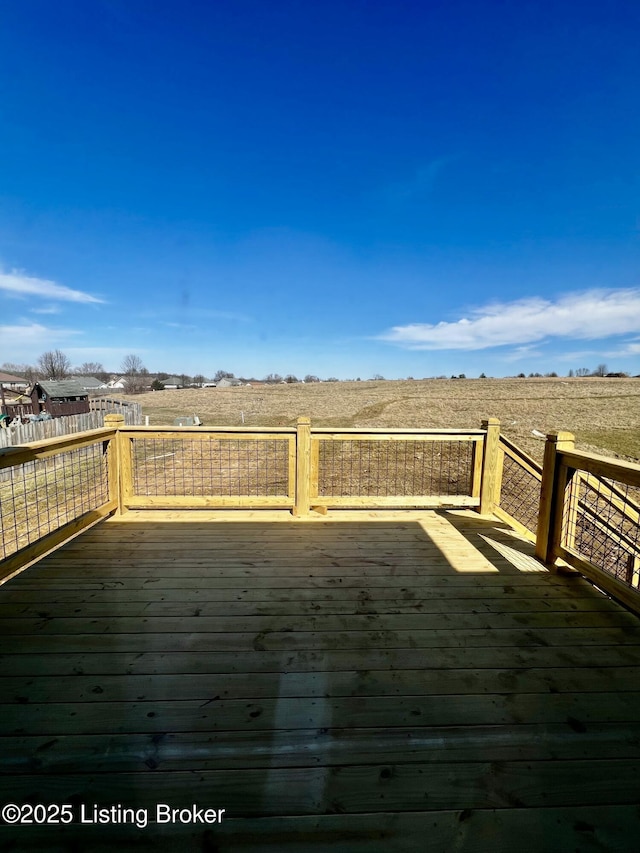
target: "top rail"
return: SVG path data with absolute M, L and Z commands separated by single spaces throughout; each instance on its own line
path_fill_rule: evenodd
M 348 428 L 334 427 L 311 427 L 312 434 L 334 434 L 336 433 L 348 435 L 357 434 L 363 434 L 414 435 L 459 436 L 472 436 L 481 437 L 485 435 L 485 430 L 481 429 L 457 429 L 435 428 L 379 428 L 357 427 Z
M 273 426 L 266 427 L 245 425 L 245 426 L 208 426 L 203 425 L 197 426 L 132 425 L 130 426 L 122 426 L 119 431 L 127 433 L 152 433 L 156 432 L 169 433 L 175 433 L 177 437 L 184 434 L 202 434 L 235 433 L 257 434 L 272 433 L 295 434 L 296 426 Z
M 617 481 L 640 488 L 640 465 L 620 460 L 616 460 L 572 449 L 574 450 L 562 450 L 558 452 L 560 462 L 569 467 L 590 473 L 596 476 Z
M 501 433 L 500 438 L 500 444 L 502 448 L 510 457 L 519 462 L 524 464 L 533 474 L 538 475 L 541 480 L 542 472 L 542 465 L 539 463 L 523 450 Z
M 485 431 L 481 429 L 406 428 L 328 427 L 316 427 L 310 426 L 310 430 L 313 435 L 395 435 L 402 436 L 406 435 L 417 436 L 421 435 L 474 437 L 479 438 L 485 436 Z M 278 433 L 289 434 L 296 433 L 297 426 L 270 426 L 266 427 L 246 425 L 242 426 L 193 426 L 133 425 L 121 427 L 121 431 L 129 433 L 161 432 L 183 434 L 190 434 L 245 433 L 250 434 Z
M 56 455 L 72 449 L 83 447 L 101 440 L 108 440 L 116 436 L 116 429 L 108 426 L 76 433 L 42 440 L 23 445 L 10 446 L 0 449 L 0 469 L 12 467 L 23 463 Z

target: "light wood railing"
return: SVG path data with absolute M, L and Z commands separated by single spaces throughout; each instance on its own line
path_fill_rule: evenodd
M 117 429 L 105 427 L 0 450 L 0 579 L 5 579 L 25 565 L 118 509 L 115 447 Z
M 480 507 L 481 501 L 487 430 L 347 429 L 312 428 L 309 418 L 301 417 L 295 427 L 260 428 L 254 427 L 217 428 L 205 427 L 121 427 L 118 434 L 119 509 L 228 507 L 288 508 L 296 515 L 305 515 L 311 510 L 323 513 L 329 508 L 437 507 L 448 506 Z
M 500 434 L 498 454 L 496 481 L 499 485 L 499 491 L 496 496 L 493 512 L 497 517 L 506 522 L 527 539 L 535 542 L 538 520 L 542 474 L 542 466 L 520 448 L 504 436 Z
M 540 508 L 536 542 L 536 556 L 551 567 L 560 559 L 576 569 L 603 589 L 635 610 L 640 612 L 640 502 L 640 465 L 611 459 L 575 450 L 573 434 L 560 431 L 547 436 L 541 488 Z
M 536 555 L 549 567 L 562 559 L 633 608 L 640 609 L 638 587 L 640 572 L 640 466 L 577 452 L 569 432 L 548 435 L 543 467 L 500 433 L 499 420 L 488 419 L 476 430 L 316 428 L 304 417 L 291 427 L 127 427 L 121 414 L 108 414 L 104 428 L 0 450 L 0 579 L 111 513 L 133 509 L 280 508 L 299 516 L 342 509 L 470 507 L 499 518 L 536 543 Z
M 294 427 L 156 427 L 126 426 L 121 414 L 107 414 L 104 428 L 0 450 L 0 579 L 10 576 L 14 571 L 111 513 L 146 508 L 282 508 L 302 517 L 312 511 L 325 514 L 329 508 L 473 507 L 490 513 L 495 486 L 494 464 L 499 430 L 496 422 L 487 422 L 478 430 L 344 429 L 312 428 L 309 418 L 299 418 Z

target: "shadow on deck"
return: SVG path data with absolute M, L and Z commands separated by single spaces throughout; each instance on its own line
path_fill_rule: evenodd
M 507 851 L 524 842 L 529 850 L 637 850 L 640 755 L 640 633 L 638 620 L 582 579 L 552 576 L 533 559 L 532 547 L 499 523 L 468 511 L 442 512 L 333 513 L 331 519 L 299 520 L 272 512 L 212 514 L 131 513 L 93 528 L 0 588 L 1 641 L 0 668 L 1 801 L 5 803 L 71 803 L 75 817 L 94 818 L 93 805 L 122 808 L 110 825 L 0 827 L 1 850 L 168 849 L 215 851 L 383 851 Z M 221 824 L 156 823 L 156 804 L 226 810 Z

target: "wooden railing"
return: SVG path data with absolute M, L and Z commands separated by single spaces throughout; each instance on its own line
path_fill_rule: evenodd
M 117 509 L 118 503 L 114 480 L 116 428 L 105 427 L 0 450 L 0 578 L 4 578 Z
M 559 558 L 572 566 L 606 591 L 623 601 L 634 610 L 640 611 L 640 465 L 605 458 L 575 450 L 573 434 L 559 431 L 548 436 L 545 451 L 535 555 L 548 565 L 554 565 Z
M 0 579 L 106 515 L 131 509 L 266 508 L 288 509 L 296 516 L 342 508 L 421 508 L 470 507 L 496 516 L 536 543 L 536 555 L 549 567 L 562 559 L 633 608 L 640 610 L 640 466 L 577 452 L 570 433 L 549 434 L 543 467 L 501 434 L 498 420 L 485 420 L 479 430 L 402 430 L 313 428 L 308 418 L 299 418 L 295 427 L 155 427 L 127 426 L 121 414 L 108 414 L 103 428 L 0 451 Z
M 120 428 L 118 436 L 119 509 L 186 508 L 226 507 L 231 508 L 293 508 L 296 502 L 296 427 L 259 428 L 157 427 Z
M 108 414 L 103 428 L 0 450 L 0 578 L 6 576 L 106 515 L 131 509 L 228 507 L 233 508 L 282 508 L 300 516 L 314 510 L 324 514 L 328 508 L 441 507 L 474 507 L 488 512 L 491 453 L 486 449 L 497 442 L 496 427 L 473 430 L 420 430 L 312 429 L 308 418 L 299 418 L 295 427 L 256 428 L 252 427 L 191 428 L 126 426 L 121 414 Z
M 499 518 L 507 522 L 522 535 L 535 542 L 537 530 L 542 476 L 542 466 L 535 460 L 501 434 L 499 441 L 498 472 L 496 479 L 500 486 L 500 490 L 496 497 L 493 513 Z
M 333 508 L 433 507 L 454 506 L 478 507 L 481 502 L 481 488 L 486 430 L 448 430 L 312 429 L 309 418 L 299 418 L 296 427 L 261 428 L 157 427 L 121 427 L 118 434 L 119 510 L 152 508 L 248 507 L 255 508 L 288 508 L 296 515 Z

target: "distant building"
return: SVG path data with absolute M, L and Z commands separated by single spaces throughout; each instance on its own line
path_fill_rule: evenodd
M 164 390 L 172 390 L 179 389 L 184 387 L 184 381 L 180 377 L 176 376 L 168 376 L 167 379 L 160 380 L 164 386 Z
M 23 378 L 4 372 L 0 372 L 0 386 L 2 386 L 6 389 L 13 391 L 22 391 L 27 389 L 29 385 L 28 381 Z
M 107 388 L 113 389 L 117 389 L 124 390 L 126 385 L 124 378 L 115 376 L 106 385 Z
M 77 380 L 70 379 L 57 381 L 51 380 L 42 380 L 33 384 L 28 393 L 31 398 L 34 414 L 38 414 L 43 411 L 47 412 L 53 417 L 86 413 L 90 412 L 88 393 Z
M 75 376 L 71 377 L 84 387 L 83 388 L 90 393 L 105 389 L 110 386 L 96 378 L 91 376 Z
M 216 382 L 216 387 L 221 388 L 233 387 L 240 386 L 243 384 L 240 379 L 235 378 L 231 378 L 225 377 Z

